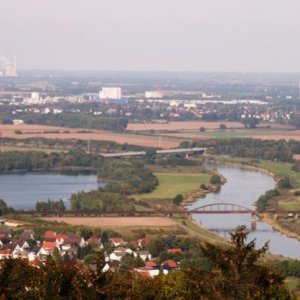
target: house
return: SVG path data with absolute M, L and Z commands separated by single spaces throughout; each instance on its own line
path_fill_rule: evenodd
M 10 233 L 6 232 L 0 232 L 0 240 L 5 239 L 11 239 L 12 237 L 12 235 Z
M 182 250 L 179 248 L 172 248 L 167 250 L 168 253 L 177 254 L 178 253 L 179 254 L 183 254 Z
M 178 265 L 175 261 L 170 259 L 171 260 L 168 260 L 164 261 L 161 265 L 163 269 L 171 270 L 176 269 L 178 269 Z
M 122 246 L 120 245 L 125 245 L 126 243 L 122 238 L 118 237 L 113 237 L 109 239 L 110 243 L 115 247 Z
M 30 247 L 27 241 L 25 240 L 20 239 L 16 242 L 20 249 L 23 250 L 29 249 Z
M 143 251 L 139 251 L 138 254 L 143 261 L 150 260 L 152 259 L 152 256 L 148 251 L 144 250 Z
M 19 239 L 22 240 L 26 241 L 30 240 L 34 240 L 35 239 L 35 235 L 34 231 L 29 229 L 25 229 L 21 235 L 20 235 Z
M 51 231 L 46 231 L 44 235 L 44 239 L 46 240 L 51 239 L 56 239 L 57 234 L 55 233 L 57 232 Z
M 131 244 L 136 248 L 142 249 L 152 241 L 147 237 L 146 237 L 144 238 L 143 238 L 136 240 L 130 242 L 130 244 Z
M 160 270 L 157 268 L 146 267 L 143 267 L 139 268 L 135 268 L 134 271 L 138 273 L 140 276 L 145 277 L 152 277 L 156 276 L 160 274 Z
M 158 267 L 158 264 L 153 261 L 150 260 L 145 262 L 145 267 L 156 268 Z
M 39 245 L 35 245 L 35 247 L 34 245 L 30 251 L 29 250 L 28 256 L 28 260 L 31 261 L 35 260 L 38 256 L 38 254 L 41 248 Z
M 96 236 L 92 236 L 87 240 L 87 244 L 88 244 L 101 248 L 99 249 L 103 249 L 103 246 L 101 242 L 101 238 Z
M 9 249 L 0 249 L 0 260 L 4 259 L 8 259 L 8 258 L 12 257 L 12 251 Z
M 40 250 L 39 249 L 38 255 L 43 255 L 47 256 L 51 254 L 57 246 L 55 242 L 50 242 L 44 241 Z

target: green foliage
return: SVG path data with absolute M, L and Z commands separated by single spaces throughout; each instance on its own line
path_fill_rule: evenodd
M 290 181 L 287 177 L 283 177 L 279 179 L 277 183 L 278 188 L 281 189 L 287 189 L 292 188 L 292 185 Z
M 78 211 L 82 210 L 86 211 L 89 210 L 93 210 L 101 212 L 116 210 L 124 211 L 130 211 L 134 210 L 134 206 L 132 202 L 131 202 L 124 196 L 118 193 L 115 193 L 98 190 L 94 190 L 96 191 L 84 192 L 82 191 L 72 195 L 70 199 L 71 205 L 72 210 Z
M 220 130 L 226 130 L 227 128 L 225 124 L 220 124 L 219 127 Z
M 183 200 L 183 196 L 181 194 L 177 194 L 173 199 L 173 204 L 178 205 L 180 205 L 181 204 Z
M 78 259 L 83 259 L 85 256 L 95 253 L 95 251 L 93 247 L 91 246 L 93 245 L 87 244 L 86 246 L 80 247 L 77 248 L 77 255 Z
M 300 142 L 288 142 L 284 140 L 275 141 L 273 140 L 264 140 L 248 138 L 233 138 L 231 139 L 223 139 L 203 141 L 197 141 L 193 142 L 193 146 L 200 147 L 209 147 L 209 151 L 211 154 L 222 155 L 230 155 L 234 157 L 245 157 L 249 158 L 270 160 L 274 161 L 291 162 L 293 161 L 293 149 L 295 149 L 295 144 Z M 185 146 L 192 146 L 190 143 L 186 144 L 185 142 Z
M 104 159 L 97 155 L 89 154 L 84 151 L 80 150 L 70 151 L 66 153 L 62 152 L 55 152 L 48 154 L 44 152 L 40 151 L 26 151 L 22 152 L 16 151 L 6 152 L 0 153 L 0 172 L 15 170 L 29 171 L 38 170 L 49 170 L 57 168 L 76 166 L 81 167 L 101 167 L 103 163 Z
M 212 175 L 210 179 L 210 183 L 215 185 L 223 183 L 222 182 L 221 177 L 219 175 L 215 174 L 213 175 Z
M 203 260 L 203 268 L 196 269 L 189 265 L 183 270 L 173 271 L 167 275 L 160 275 L 153 278 L 143 278 L 129 271 L 124 270 L 115 272 L 102 272 L 105 261 L 102 253 L 86 255 L 87 268 L 83 269 L 77 264 L 61 262 L 55 263 L 51 257 L 39 268 L 29 266 L 26 261 L 19 259 L 8 259 L 0 262 L 0 299 L 77 299 L 81 300 L 86 299 L 94 300 L 99 299 L 151 299 L 155 300 L 166 299 L 180 299 L 184 300 L 197 299 L 214 299 L 218 300 L 225 299 L 261 300 L 274 299 L 289 300 L 293 298 L 289 293 L 284 283 L 282 276 L 277 274 L 272 268 L 258 263 L 259 257 L 268 250 L 268 244 L 256 250 L 254 241 L 246 244 L 247 233 L 244 227 L 240 227 L 231 235 L 232 246 L 225 249 L 212 245 L 207 244 L 202 250 L 206 256 L 207 260 Z M 163 246 L 185 243 L 184 241 L 172 236 L 161 241 Z M 141 265 L 131 257 L 127 257 L 124 261 L 128 266 Z
M 122 132 L 126 129 L 128 122 L 127 117 L 103 116 L 95 116 L 85 113 L 76 113 L 48 114 L 44 115 L 34 114 L 27 114 L 19 115 L 27 124 L 31 124 L 50 125 L 66 127 L 79 128 L 100 129 L 109 130 L 117 132 Z
M 0 216 L 3 215 L 8 214 L 13 212 L 15 210 L 12 208 L 7 206 L 6 202 L 2 199 L 0 199 Z
M 244 124 L 245 128 L 256 128 L 259 124 L 259 119 L 258 119 L 254 117 L 247 117 L 249 118 L 245 118 L 240 121 Z
M 265 194 L 259 197 L 256 203 L 257 207 L 257 209 L 259 212 L 263 212 L 267 210 L 269 203 L 270 200 L 275 197 L 279 195 L 279 193 L 277 189 L 274 189 L 267 191 Z
M 145 265 L 144 262 L 139 256 L 135 257 L 132 255 L 127 254 L 127 255 L 124 256 L 121 261 L 122 265 L 128 268 L 136 268 L 143 267 Z
M 105 160 L 103 166 L 98 169 L 98 178 L 108 180 L 113 182 L 109 184 L 103 189 L 110 192 L 116 192 L 127 195 L 134 194 L 148 193 L 152 191 L 158 185 L 158 181 L 155 175 L 141 163 L 136 161 L 124 162 L 126 161 L 109 160 Z
M 273 261 L 267 264 L 268 265 L 272 267 L 284 276 L 291 277 L 300 277 L 300 261 L 291 259 L 289 260 L 283 260 Z
M 48 201 L 46 202 L 37 202 L 35 207 L 37 212 L 52 212 L 56 211 L 57 212 L 61 212 L 65 211 L 66 208 L 62 199 L 61 199 L 57 201 L 48 199 Z

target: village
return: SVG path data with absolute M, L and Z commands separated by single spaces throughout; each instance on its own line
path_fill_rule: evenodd
M 19 258 L 28 261 L 29 265 L 39 268 L 50 256 L 55 262 L 64 261 L 69 261 L 78 266 L 84 268 L 91 264 L 88 258 L 96 254 L 103 253 L 105 261 L 102 271 L 116 271 L 122 268 L 138 274 L 143 277 L 153 277 L 160 274 L 166 274 L 180 268 L 180 261 L 183 257 L 183 252 L 181 248 L 172 248 L 166 249 L 166 259 L 169 255 L 170 258 L 160 262 L 158 258 L 153 256 L 148 249 L 151 242 L 151 238 L 145 237 L 127 242 L 121 237 L 108 237 L 104 231 L 101 236 L 96 235 L 92 235 L 86 238 L 76 234 L 60 234 L 53 231 L 46 231 L 41 240 L 37 240 L 35 232 L 31 229 L 25 229 L 19 236 L 15 236 L 11 231 L 3 227 L 0 231 L 0 260 L 15 258 Z

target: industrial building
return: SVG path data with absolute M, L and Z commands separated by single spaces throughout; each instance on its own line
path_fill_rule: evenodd
M 16 56 L 14 56 L 13 60 L 9 60 L 7 57 L 0 55 L 0 76 L 3 77 L 16 77 L 18 76 L 17 71 Z
M 121 88 L 119 87 L 103 87 L 101 91 L 99 93 L 99 99 L 102 100 L 106 100 L 110 99 L 113 100 L 117 99 L 121 99 L 122 95 L 121 94 Z

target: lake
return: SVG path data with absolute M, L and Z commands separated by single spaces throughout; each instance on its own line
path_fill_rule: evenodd
M 67 208 L 69 205 L 68 200 L 72 194 L 78 191 L 88 191 L 96 189 L 103 184 L 98 182 L 96 175 L 76 174 L 69 175 L 58 173 L 45 173 L 40 172 L 36 173 L 10 173 L 0 175 L 0 198 L 6 201 L 7 205 L 17 209 L 34 209 L 37 201 L 42 201 L 63 199 L 66 203 Z

